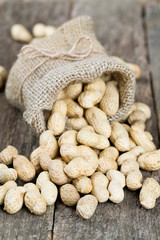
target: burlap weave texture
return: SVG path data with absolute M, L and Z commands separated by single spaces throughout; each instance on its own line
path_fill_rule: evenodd
M 120 97 L 120 107 L 117 113 L 108 119 L 112 121 L 120 121 L 124 119 L 134 101 L 135 89 L 135 77 L 132 71 L 124 64 L 114 60 L 105 53 L 104 54 L 104 49 L 95 36 L 92 19 L 88 16 L 82 16 L 69 21 L 58 28 L 54 34 L 45 38 L 37 39 L 34 40 L 28 45 L 54 52 L 68 52 L 77 40 L 82 36 L 87 36 L 92 40 L 93 46 L 93 53 L 89 56 L 83 59 L 72 61 L 60 58 L 51 58 L 38 68 L 23 82 L 29 72 L 42 62 L 45 57 L 40 56 L 34 57 L 36 52 L 32 51 L 29 55 L 22 55 L 18 57 L 9 74 L 6 87 L 6 96 L 9 102 L 23 111 L 24 118 L 35 130 L 39 134 L 46 130 L 46 123 L 44 117 L 44 110 L 51 110 L 54 102 L 59 91 L 65 88 L 70 83 L 74 81 L 81 81 L 85 83 L 92 82 L 106 72 L 116 73 L 117 75 L 116 79 L 119 81 Z M 89 47 L 89 41 L 82 40 L 77 46 L 76 51 L 82 52 Z

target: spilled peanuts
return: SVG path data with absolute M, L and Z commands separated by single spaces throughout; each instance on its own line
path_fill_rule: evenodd
M 96 210 L 98 203 L 102 203 L 106 204 L 110 201 L 119 205 L 124 199 L 124 186 L 132 191 L 136 191 L 140 189 L 139 199 L 142 206 L 146 209 L 152 209 L 156 204 L 156 200 L 160 195 L 160 184 L 153 178 L 144 179 L 141 169 L 148 171 L 155 171 L 160 169 L 160 150 L 157 150 L 151 134 L 145 130 L 145 123 L 151 116 L 151 110 L 146 104 L 139 102 L 133 104 L 132 108 L 124 122 L 110 122 L 110 116 L 114 116 L 121 106 L 120 98 L 120 94 L 118 82 L 112 79 L 112 74 L 108 74 L 107 81 L 103 79 L 99 78 L 90 83 L 74 82 L 70 84 L 57 95 L 57 100 L 54 104 L 47 122 L 47 129 L 39 136 L 39 146 L 30 153 L 30 160 L 19 154 L 17 149 L 13 146 L 9 146 L 0 152 L 0 191 L 0 205 L 4 205 L 4 210 L 11 214 L 18 212 L 24 204 L 32 214 L 40 215 L 46 212 L 47 206 L 55 204 L 59 192 L 63 204 L 70 206 L 75 206 L 77 214 L 84 219 L 88 219 L 92 217 Z M 28 30 L 20 25 L 14 25 L 11 30 L 11 35 L 15 40 L 27 42 L 31 41 L 32 37 Z M 38 38 L 48 36 L 56 31 L 54 27 L 39 23 L 34 26 L 32 31 L 34 36 Z M 126 63 L 134 72 L 138 78 L 142 72 L 137 65 Z M 24 182 L 24 187 L 19 187 L 15 181 L 18 178 Z

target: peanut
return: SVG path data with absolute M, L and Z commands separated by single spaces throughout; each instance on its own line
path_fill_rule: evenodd
M 156 147 L 153 142 L 149 139 L 148 138 L 145 133 L 142 129 L 136 126 L 132 126 L 130 130 L 130 134 L 135 143 L 139 146 L 145 147 L 144 148 L 148 151 L 152 151 L 156 149 Z
M 87 120 L 86 122 L 85 118 L 81 117 L 83 118 L 70 118 L 70 125 L 72 128 L 73 129 L 77 131 L 78 131 L 82 128 L 88 125 Z
M 44 132 L 40 135 L 39 142 L 40 146 L 45 149 L 52 159 L 53 158 L 56 156 L 58 150 L 58 146 L 56 138 L 55 139 L 53 131 L 49 130 L 48 130 Z
M 93 90 L 87 90 L 83 92 L 82 92 L 78 98 L 78 103 L 79 101 L 80 106 L 86 109 L 86 108 L 90 108 L 92 107 L 101 101 L 102 97 L 102 95 L 99 91 Z
M 85 219 L 87 219 L 91 218 L 95 211 L 97 207 L 98 203 L 98 202 L 95 196 L 88 194 L 89 195 L 85 195 L 85 196 L 80 198 L 78 202 L 76 207 L 76 211 L 78 215 Z
M 92 147 L 98 149 L 103 149 L 107 148 L 110 144 L 108 140 L 105 136 L 98 134 L 94 133 L 84 130 L 80 130 L 77 135 L 77 140 L 78 142 L 87 146 Z
M 6 168 L 6 169 L 4 168 L 0 170 L 0 184 L 4 184 L 9 181 L 13 181 L 11 180 L 15 181 L 17 178 L 17 173 L 15 169 L 11 168 Z
M 2 151 L 1 150 L 0 157 L 0 163 L 2 163 L 8 165 L 13 163 L 13 156 L 18 154 L 18 152 L 16 148 L 12 146 L 9 146 L 6 148 Z
M 42 148 L 43 147 L 39 147 L 37 148 L 32 152 L 30 156 L 30 160 L 37 172 L 40 172 L 41 168 L 40 163 L 40 156 L 43 154 L 48 154 L 46 149 Z
M 49 36 L 53 34 L 54 32 L 55 34 L 56 28 L 54 26 L 48 25 L 45 27 L 45 36 Z
M 98 158 L 97 155 L 90 147 L 83 145 L 76 146 L 68 144 L 63 144 L 60 149 L 60 153 L 63 159 L 66 163 L 68 163 L 73 159 L 79 157 L 86 158 L 94 156 L 92 157 L 96 158 L 94 157 Z
M 117 81 L 108 81 L 106 84 L 106 90 L 104 95 L 100 103 L 100 108 L 107 114 L 105 115 L 111 116 L 115 114 L 118 110 L 119 106 L 119 96 L 118 85 Z
M 80 196 L 76 188 L 71 184 L 67 184 L 63 185 L 60 189 L 60 196 L 62 200 L 63 203 L 68 206 L 72 206 L 76 205 L 78 201 L 80 198 Z
M 33 183 L 26 183 L 24 186 L 26 192 L 31 191 L 37 192 L 40 193 L 38 187 Z
M 41 192 L 42 197 L 45 199 L 48 206 L 54 204 L 57 198 L 58 192 L 56 185 L 49 180 L 45 179 L 41 174 L 41 180 L 40 177 L 38 182 L 36 182 L 36 186 L 38 183 L 39 188 Z M 49 177 L 49 174 L 48 175 Z M 38 181 L 38 178 L 37 179 Z
M 109 184 L 108 189 L 109 193 L 109 197 L 110 201 L 114 202 L 115 203 L 119 203 L 123 201 L 124 197 L 124 192 L 122 187 L 120 183 L 114 180 L 112 180 Z
M 23 25 L 19 24 L 14 24 L 11 28 L 11 35 L 14 40 L 23 42 L 28 43 L 32 40 L 32 37 L 30 33 Z
M 38 23 L 34 25 L 32 29 L 32 34 L 33 32 L 34 37 L 38 38 L 45 37 L 46 33 L 45 30 L 46 30 L 46 26 L 45 25 L 41 23 Z
M 134 171 L 138 171 L 139 169 L 139 164 L 135 161 L 137 160 L 131 159 L 127 159 L 126 162 L 125 160 L 121 166 L 121 170 L 120 168 L 121 173 L 123 173 L 126 177 L 130 172 Z
M 73 118 L 77 118 L 77 117 L 79 118 L 83 116 L 83 109 L 80 105 L 79 107 L 79 104 L 75 102 L 71 99 L 67 98 L 64 99 L 64 100 L 67 105 L 67 116 Z
M 109 138 L 111 134 L 111 127 L 104 112 L 103 111 L 96 107 L 93 107 L 86 110 L 85 116 L 88 122 L 91 126 L 93 126 L 94 129 L 96 133 L 103 135 L 107 138 Z
M 52 35 L 56 30 L 57 29 L 53 26 L 49 25 L 45 25 L 42 23 L 38 23 L 34 25 L 32 29 L 32 34 L 33 32 L 34 37 L 39 38 L 40 38 Z
M 118 159 L 118 165 L 121 165 L 121 171 L 125 174 L 126 178 L 126 184 L 129 189 L 134 191 L 140 188 L 141 188 L 142 184 L 142 174 L 139 170 L 139 165 L 138 167 L 137 161 L 136 161 L 139 156 L 146 151 L 143 147 L 139 146 L 136 146 L 128 152 L 125 153 L 121 155 Z
M 160 196 L 160 186 L 158 182 L 153 178 L 146 178 L 142 186 L 142 189 L 141 189 L 139 197 L 141 205 L 146 209 L 150 209 L 154 208 L 156 203 L 156 199 Z
M 4 169 L 8 169 L 8 167 L 4 164 L 0 163 L 0 171 Z
M 28 187 L 28 191 L 27 189 L 24 199 L 24 201 L 26 206 L 30 212 L 36 214 L 36 215 L 40 215 L 44 213 L 45 211 L 46 213 L 46 205 L 47 205 L 46 201 L 40 193 L 38 189 L 38 187 L 36 190 L 36 185 L 32 191 L 31 187 Z
M 26 182 L 30 181 L 35 177 L 35 173 L 36 173 L 35 169 L 32 163 L 25 157 L 21 155 L 16 155 L 15 157 L 14 155 L 13 162 L 13 166 L 17 172 L 18 177 L 22 180 Z
M 97 168 L 98 164 L 98 158 L 93 156 L 88 156 L 87 159 L 80 157 L 75 158 L 69 162 L 67 166 L 65 166 L 64 170 L 67 175 L 71 178 L 77 178 L 81 176 L 90 176 L 94 173 Z
M 0 65 L 0 89 L 3 87 L 7 78 L 7 74 L 8 76 L 7 71 L 8 70 L 4 69 L 6 68 Z
M 74 100 L 78 98 L 78 97 L 82 91 L 82 83 L 78 83 L 74 82 L 76 83 L 72 83 L 67 86 L 65 90 L 65 94 L 67 98 L 70 98 Z
M 100 203 L 101 202 L 105 202 L 107 201 L 109 197 L 109 193 L 107 189 L 107 188 L 109 181 L 106 176 L 102 173 L 101 172 L 98 172 L 94 173 L 91 177 L 92 187 L 93 185 L 92 191 L 92 195 L 94 195 Z
M 9 181 L 4 184 L 5 185 L 0 186 L 0 204 L 1 206 L 4 202 L 4 199 L 7 192 L 12 188 L 16 187 L 17 185 L 15 181 Z
M 140 156 L 138 158 L 138 162 L 140 166 L 140 168 L 144 169 L 145 170 L 151 171 L 155 171 L 159 169 L 160 169 L 160 150 L 157 150 L 153 151 L 144 153 Z
M 144 130 L 146 126 L 145 125 L 144 121 L 136 121 L 131 125 L 133 126 L 141 128 L 143 130 Z
M 62 100 L 58 100 L 54 105 L 52 111 L 52 113 L 49 119 L 48 118 L 47 128 L 50 130 L 52 130 L 54 135 L 57 136 L 55 135 L 59 135 L 64 131 L 65 125 L 65 120 L 67 111 L 67 107 L 66 103 Z
M 137 109 L 135 110 L 139 110 L 142 111 L 145 115 L 148 120 L 151 116 L 151 111 L 149 106 L 141 102 L 137 102 L 132 105 Z
M 57 100 L 63 99 L 66 98 L 65 90 L 60 90 L 57 95 Z
M 69 130 L 65 132 L 59 137 L 58 144 L 60 148 L 63 144 L 77 145 L 78 144 L 77 139 L 77 131 L 73 130 Z
M 142 174 L 139 170 L 135 170 L 133 171 L 132 171 L 127 175 L 126 180 L 126 184 L 128 188 L 129 189 L 134 191 L 137 190 L 142 187 L 142 177 L 143 179 Z
M 48 171 L 44 171 L 42 172 L 38 175 L 38 176 L 36 180 L 36 186 L 39 188 L 37 189 L 41 189 L 42 184 L 45 182 L 50 181 L 50 179 Z
M 109 170 L 106 175 L 109 180 L 111 181 L 115 180 L 113 181 L 119 182 L 122 188 L 126 187 L 125 186 L 125 178 L 124 173 L 123 175 L 120 171 L 116 170 Z
M 109 147 L 105 149 L 100 153 L 99 158 L 98 164 L 98 168 L 97 170 L 103 173 L 105 173 L 110 170 L 113 169 L 117 169 L 118 167 L 116 161 L 117 157 L 118 159 L 119 154 L 118 150 L 114 147 Z
M 57 184 L 58 185 L 62 185 L 70 181 L 70 180 L 67 176 L 64 171 L 65 165 L 66 167 L 66 163 L 63 161 L 59 159 L 55 160 L 51 162 L 50 161 L 48 168 L 49 174 L 51 181 Z
M 67 163 L 69 163 L 73 158 L 80 157 L 81 151 L 80 153 L 79 146 L 72 145 L 65 143 L 67 144 L 62 144 L 60 148 L 60 155 L 61 155 L 63 160 Z
M 137 159 L 140 155 L 146 151 L 145 148 L 144 148 L 141 146 L 137 146 L 133 148 L 129 151 L 120 155 L 117 160 L 118 165 L 122 165 L 124 161 L 126 161 L 128 159 L 133 159 L 137 160 Z
M 5 196 L 4 203 L 4 210 L 8 212 L 9 214 L 13 214 L 17 212 L 22 208 L 23 204 L 23 200 L 25 192 L 25 188 L 23 187 L 14 187 L 14 188 L 9 189 Z
M 55 202 L 57 198 L 58 192 L 56 185 L 50 181 L 46 181 L 48 182 L 43 183 L 41 187 L 41 194 L 46 201 L 48 206 L 53 205 Z
M 126 177 L 126 184 L 129 189 L 133 191 L 137 190 L 137 189 L 141 188 L 142 184 L 142 174 L 139 170 L 139 166 L 135 159 L 131 159 L 133 158 L 129 159 L 123 162 L 123 164 L 121 166 L 121 171 Z
M 45 154 L 42 154 L 38 156 L 38 160 L 42 169 L 46 171 L 48 170 L 48 167 L 51 160 L 52 162 L 52 160 L 48 154 L 44 153 Z
M 72 181 L 72 183 L 76 188 L 78 191 L 79 192 L 83 194 L 89 194 L 87 193 L 91 192 L 92 188 L 91 180 L 87 177 L 86 176 L 82 176 L 78 178 L 77 178 Z
M 58 151 L 58 144 L 56 139 L 53 134 L 53 132 L 52 130 L 48 130 L 44 132 L 40 135 L 39 144 L 40 142 L 40 147 L 36 148 L 31 154 L 30 159 L 31 162 L 34 166 L 37 172 L 39 172 L 41 169 L 40 162 L 40 158 L 38 157 L 42 154 L 47 154 L 52 158 L 54 158 L 56 155 Z
M 110 201 L 111 201 L 115 203 L 119 203 L 123 201 L 124 197 L 124 193 L 123 189 L 125 185 L 125 178 L 123 174 L 117 170 L 109 170 L 107 173 L 107 177 L 110 181 L 108 188 L 109 193 L 109 197 Z
M 90 90 L 94 90 L 100 92 L 102 97 L 103 97 L 103 96 L 105 92 L 105 88 L 106 88 L 104 80 L 103 80 L 99 78 L 100 79 L 97 79 L 94 81 L 85 85 L 84 90 L 85 91 Z
M 134 122 L 139 121 L 145 122 L 147 118 L 146 117 L 145 113 L 140 110 L 135 110 L 137 111 L 133 111 L 130 115 L 129 114 L 128 121 L 131 126 Z
M 127 131 L 123 125 L 117 122 L 113 122 L 111 125 L 111 134 L 110 139 L 111 141 L 119 151 L 123 151 L 122 152 L 130 150 L 130 145 L 129 136 Z

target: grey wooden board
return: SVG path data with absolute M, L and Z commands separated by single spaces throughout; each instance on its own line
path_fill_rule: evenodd
M 159 128 L 160 130 L 160 4 L 157 4 L 155 3 L 146 8 L 146 20 L 147 36 L 149 51 L 149 57 L 151 70 L 151 74 L 153 86 L 154 93 L 156 106 L 157 115 Z
M 34 23 L 41 22 L 58 26 L 67 20 L 69 14 L 70 2 L 61 0 L 59 1 L 40 2 L 30 1 L 25 2 L 23 1 L 8 1 L 0 4 L 0 65 L 4 65 L 9 69 L 15 59 L 18 52 L 22 45 L 22 44 L 11 39 L 10 34 L 10 27 L 15 23 L 23 23 L 30 31 Z M 54 207 L 52 206 L 47 208 L 47 212 L 41 216 L 36 216 L 30 213 L 27 209 L 23 208 L 21 211 L 14 215 L 10 215 L 1 210 L 4 208 L 1 205 L 0 210 L 0 240 L 16 240 L 14 239 L 23 240 L 27 239 L 34 240 L 47 240 L 52 238 L 52 233 L 54 213 Z M 28 157 L 33 149 L 38 146 L 38 137 L 34 134 L 32 130 L 24 121 L 22 117 L 22 113 L 8 104 L 4 96 L 4 93 L 0 92 L 0 150 L 7 146 L 8 144 L 12 144 L 18 148 L 20 154 L 23 154 Z
M 157 146 L 159 145 L 158 136 L 158 132 L 155 109 L 151 87 L 151 80 L 149 74 L 149 67 L 147 59 L 147 51 L 145 43 L 145 38 L 144 29 L 142 23 L 142 6 L 137 2 L 129 0 L 125 0 L 121 1 L 117 0 L 91 0 L 84 0 L 82 1 L 76 1 L 72 8 L 71 18 L 81 15 L 91 15 L 95 21 L 95 27 L 98 38 L 103 44 L 110 55 L 116 55 L 121 57 L 128 61 L 138 63 L 143 70 L 143 73 L 141 79 L 137 81 L 137 88 L 136 99 L 149 104 L 152 110 L 152 119 L 147 122 L 147 127 L 153 134 Z M 58 202 L 55 211 L 54 234 L 54 239 L 63 240 L 78 239 L 89 240 L 87 239 L 106 240 L 114 239 L 119 240 L 155 240 L 160 239 L 160 213 L 159 206 L 160 200 L 158 200 L 155 208 L 149 211 L 145 210 L 140 206 L 138 196 L 140 192 L 132 192 L 126 189 L 125 190 L 125 198 L 123 202 L 117 205 L 110 202 L 104 203 L 99 205 L 93 217 L 89 220 L 80 219 L 75 213 L 75 209 L 64 206 L 62 203 Z M 152 173 L 150 172 L 143 172 L 144 178 L 148 176 L 153 176 L 159 181 L 159 172 Z
M 157 145 L 159 145 L 158 134 L 155 110 L 151 88 L 151 80 L 149 76 L 149 66 L 147 60 L 147 53 L 144 30 L 142 24 L 142 8 L 139 4 L 132 0 L 124 1 L 115 0 L 91 1 L 72 1 L 71 7 L 68 1 L 61 1 L 40 2 L 20 1 L 9 1 L 5 5 L 0 5 L 0 64 L 4 65 L 9 69 L 15 58 L 21 44 L 13 41 L 10 37 L 9 31 L 10 27 L 13 23 L 22 23 L 31 30 L 33 23 L 40 22 L 57 25 L 62 23 L 70 16 L 74 17 L 79 15 L 86 14 L 93 16 L 96 22 L 96 32 L 99 38 L 104 45 L 109 54 L 118 55 L 126 60 L 138 63 L 143 69 L 143 76 L 138 82 L 136 98 L 149 104 L 152 109 L 152 119 L 148 121 L 147 128 L 151 130 Z M 56 239 L 137 239 L 144 239 L 148 240 L 153 239 L 160 239 L 159 221 L 160 222 L 158 205 L 160 201 L 157 201 L 157 207 L 151 211 L 147 211 L 141 208 L 138 199 L 138 193 L 126 190 L 125 201 L 118 205 L 114 204 L 110 202 L 99 205 L 93 218 L 87 221 L 79 218 L 75 213 L 75 209 L 64 206 L 59 200 L 56 206 L 56 211 L 55 216 L 53 216 L 54 210 L 52 207 L 48 208 L 48 212 L 44 215 L 40 217 L 31 215 L 26 209 L 22 210 L 13 217 L 0 210 L 0 239 L 52 239 L 53 217 L 55 221 L 53 238 Z M 8 144 L 12 144 L 18 147 L 20 153 L 29 156 L 29 154 L 38 144 L 38 139 L 32 131 L 30 127 L 22 120 L 22 114 L 17 110 L 11 107 L 6 101 L 3 93 L 0 93 L 0 149 L 2 149 Z M 155 176 L 158 180 L 158 173 L 146 173 L 145 171 L 144 176 Z M 72 8 L 72 12 L 68 11 Z

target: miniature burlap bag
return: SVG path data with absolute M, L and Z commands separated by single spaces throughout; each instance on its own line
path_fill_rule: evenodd
M 44 116 L 44 110 L 51 110 L 54 102 L 59 91 L 65 88 L 70 82 L 77 81 L 88 83 L 93 81 L 104 73 L 114 73 L 119 84 L 120 98 L 120 107 L 117 113 L 108 119 L 119 121 L 123 120 L 129 111 L 131 105 L 134 101 L 135 89 L 135 77 L 133 73 L 126 65 L 115 60 L 108 56 L 100 43 L 96 38 L 94 31 L 92 19 L 86 15 L 72 20 L 60 26 L 52 36 L 33 40 L 31 44 L 27 45 L 22 48 L 17 60 L 10 71 L 6 87 L 6 97 L 10 103 L 24 111 L 23 115 L 25 120 L 35 129 L 38 134 L 42 133 L 46 128 L 46 124 Z

